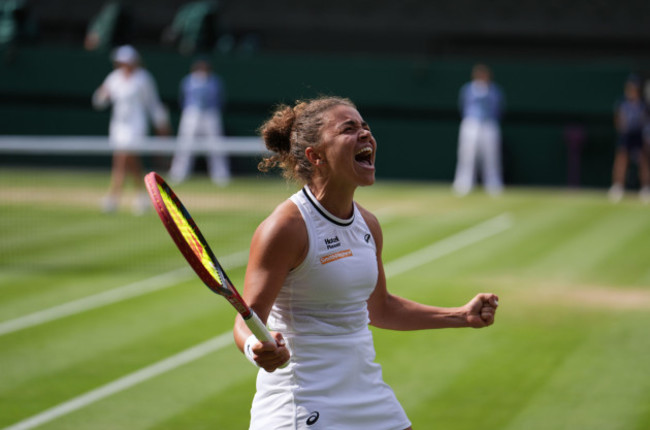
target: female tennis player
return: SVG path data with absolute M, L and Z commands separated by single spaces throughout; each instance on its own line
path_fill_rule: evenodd
M 411 330 L 453 327 L 484 327 L 493 324 L 498 298 L 492 294 L 479 294 L 461 308 L 432 308 L 388 293 L 382 261 L 382 232 L 377 218 L 354 201 L 355 189 L 374 184 L 377 144 L 367 124 L 349 99 L 326 97 L 279 107 L 260 130 L 267 147 L 275 153 L 259 164 L 262 171 L 278 165 L 286 177 L 305 185 L 302 189 L 280 205 L 260 225 L 253 236 L 243 293 L 244 298 L 268 325 L 277 342 L 258 342 L 239 316 L 235 324 L 234 334 L 237 345 L 249 359 L 263 369 L 258 373 L 256 394 L 252 404 L 250 429 L 349 429 L 402 430 L 411 428 L 411 423 L 390 387 L 383 381 L 381 367 L 376 363 L 372 336 L 367 323 L 384 329 Z

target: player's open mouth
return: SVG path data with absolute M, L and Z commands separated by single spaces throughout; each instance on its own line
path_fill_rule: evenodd
M 355 161 L 358 163 L 363 164 L 368 166 L 372 166 L 373 164 L 373 149 L 370 147 L 365 147 L 361 149 L 355 154 Z

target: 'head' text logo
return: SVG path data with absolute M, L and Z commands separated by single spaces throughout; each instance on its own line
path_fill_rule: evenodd
M 326 245 L 328 250 L 331 249 L 341 246 L 341 243 L 338 237 L 339 236 L 336 236 L 332 238 L 325 238 L 324 241 Z

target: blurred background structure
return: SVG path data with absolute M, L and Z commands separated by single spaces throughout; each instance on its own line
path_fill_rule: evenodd
M 126 2 L 95 0 L 0 0 L 0 135 L 105 135 L 108 114 L 93 112 L 89 100 L 92 90 L 110 69 L 109 48 L 129 42 L 138 48 L 177 124 L 179 115 L 177 100 L 179 82 L 195 55 L 208 55 L 229 89 L 224 118 L 227 136 L 251 136 L 275 103 L 322 94 L 336 94 L 352 98 L 372 127 L 380 145 L 378 176 L 451 182 L 453 175 L 459 117 L 457 105 L 458 88 L 469 78 L 471 67 L 477 60 L 489 64 L 506 95 L 507 106 L 503 124 L 503 162 L 506 185 L 525 185 L 606 187 L 610 185 L 615 136 L 612 119 L 614 102 L 621 96 L 623 82 L 631 72 L 645 78 L 649 70 L 650 30 L 645 20 L 650 14 L 650 3 L 641 0 L 501 1 L 461 0 L 450 2 L 364 0 L 298 1 L 225 0 L 219 1 L 145 0 Z M 39 162 L 37 158 L 3 153 L 2 164 Z M 66 156 L 57 161 L 64 163 L 104 164 L 104 158 L 76 160 Z M 234 173 L 251 171 L 255 164 L 243 159 L 234 163 Z

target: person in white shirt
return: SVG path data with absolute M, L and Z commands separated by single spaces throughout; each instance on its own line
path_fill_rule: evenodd
M 368 325 L 395 330 L 414 330 L 453 327 L 484 327 L 493 324 L 498 300 L 495 294 L 480 293 L 463 306 L 454 308 L 427 306 L 389 293 L 381 257 L 383 242 L 382 231 L 376 217 L 353 200 L 355 189 L 374 184 L 377 144 L 368 125 L 349 98 L 325 97 L 298 103 L 294 106 L 280 106 L 260 129 L 266 146 L 273 153 L 259 164 L 262 172 L 279 165 L 286 177 L 303 185 L 302 189 L 280 205 L 259 226 L 253 236 L 242 296 L 269 327 L 276 342 L 260 342 L 251 333 L 241 318 L 237 317 L 234 329 L 236 344 L 249 360 L 260 367 L 251 413 L 250 429 L 350 430 L 355 429 L 392 430 L 411 429 L 411 423 L 391 388 L 383 381 L 381 366 L 376 363 L 372 335 Z
M 140 55 L 131 45 L 124 45 L 115 50 L 112 57 L 115 68 L 105 79 L 101 85 L 94 93 L 92 99 L 93 106 L 97 109 L 103 109 L 112 104 L 112 112 L 109 127 L 109 140 L 114 150 L 109 191 L 103 202 L 103 211 L 110 212 L 117 210 L 127 174 L 132 176 L 137 193 L 133 207 L 134 213 L 139 214 L 150 206 L 144 188 L 141 162 L 137 149 L 149 132 L 149 121 L 153 122 L 157 133 L 161 135 L 168 135 L 171 129 L 167 110 L 160 100 L 155 81 L 151 74 L 140 65 Z

